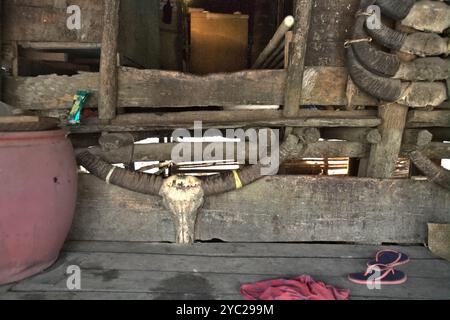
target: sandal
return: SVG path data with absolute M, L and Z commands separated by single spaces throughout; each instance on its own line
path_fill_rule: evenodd
M 388 267 L 393 268 L 407 263 L 410 261 L 409 257 L 405 254 L 392 250 L 381 250 L 383 251 L 379 251 L 376 255 L 375 259 L 367 263 L 368 267 L 378 265 L 384 265 Z
M 405 273 L 394 269 L 388 266 L 381 264 L 375 264 L 377 265 L 370 266 L 365 273 L 355 273 L 348 276 L 348 280 L 356 284 L 367 285 L 372 285 L 376 284 L 385 285 L 399 285 L 404 283 L 407 281 L 407 277 Z M 377 272 L 379 272 L 379 277 L 375 278 Z

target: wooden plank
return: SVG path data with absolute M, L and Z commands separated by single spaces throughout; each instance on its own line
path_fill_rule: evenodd
M 23 54 L 25 59 L 33 61 L 49 61 L 64 62 L 68 62 L 68 55 L 67 53 L 57 52 L 48 52 L 32 50 L 24 50 Z
M 202 121 L 202 125 L 203 129 L 218 128 L 278 127 L 282 127 L 287 124 L 293 127 L 334 127 L 338 126 L 351 127 L 377 127 L 382 122 L 376 116 L 376 112 L 370 111 L 354 111 L 350 112 L 332 111 L 300 110 L 299 117 L 288 119 L 282 117 L 282 113 L 278 110 L 260 110 L 256 112 L 253 110 L 229 110 L 227 111 L 207 111 L 195 112 L 157 113 L 143 113 L 118 115 L 116 119 L 112 121 L 111 125 L 102 125 L 97 120 L 85 121 L 83 126 L 69 128 L 73 134 L 107 131 L 119 132 L 124 131 L 152 131 L 176 129 L 180 128 L 193 129 L 195 122 Z
M 77 42 L 39 42 L 19 41 L 18 43 L 21 47 L 25 49 L 44 50 L 101 50 L 101 43 Z
M 122 67 L 119 71 L 119 107 L 179 107 L 196 106 L 283 105 L 286 74 L 284 70 L 246 71 L 228 74 L 218 74 L 201 77 L 174 72 L 155 70 L 139 70 Z M 98 73 L 83 73 L 72 77 L 51 75 L 31 77 L 6 78 L 4 83 L 5 91 L 5 102 L 24 109 L 42 110 L 49 109 L 70 109 L 73 96 L 80 89 L 88 90 L 93 92 L 87 107 L 97 107 L 99 77 Z M 348 76 L 345 68 L 321 67 L 306 68 L 303 87 L 304 97 L 302 104 L 307 105 L 346 105 L 346 85 Z M 376 101 L 364 94 L 354 97 L 354 103 L 362 105 L 377 105 Z
M 97 287 L 106 288 L 102 291 L 96 290 L 89 291 L 85 290 L 78 292 L 69 292 L 58 283 L 55 288 L 43 290 L 38 288 L 48 288 L 50 285 L 44 286 L 35 285 L 34 290 L 30 289 L 10 292 L 1 296 L 2 300 L 22 299 L 29 300 L 70 300 L 74 299 L 89 300 L 123 300 L 146 300 L 150 299 L 155 300 L 161 299 L 166 300 L 212 300 L 242 300 L 238 293 L 241 284 L 271 279 L 275 277 L 251 276 L 208 276 L 206 281 L 210 282 L 217 281 L 221 284 L 226 282 L 233 284 L 232 288 L 226 290 L 219 287 L 211 292 L 211 288 L 202 286 L 199 289 L 210 289 L 200 294 L 198 287 L 192 288 L 187 287 L 183 282 L 191 283 L 195 282 L 205 283 L 205 275 L 196 275 L 164 274 L 165 277 L 154 280 L 154 276 L 149 279 L 149 272 L 136 272 L 126 279 L 115 279 L 113 284 L 101 285 L 102 273 L 107 280 L 108 274 L 118 274 L 113 270 L 98 270 L 93 277 L 90 271 L 87 276 L 88 288 Z M 381 300 L 404 299 L 423 300 L 448 299 L 448 286 L 441 287 L 437 279 L 412 278 L 404 285 L 382 290 L 374 290 L 370 291 L 364 286 L 357 286 L 341 278 L 321 277 L 318 280 L 351 290 L 351 300 Z M 139 276 L 146 279 L 144 283 L 136 284 L 137 289 L 133 292 L 132 287 Z M 175 292 L 173 285 L 167 286 L 167 282 L 171 283 L 179 280 L 181 287 Z M 153 284 L 153 286 L 145 291 L 152 291 L 151 293 L 138 291 L 146 290 L 142 286 Z M 155 288 L 153 282 L 161 283 L 161 287 Z M 222 291 L 232 291 L 232 294 L 220 293 Z M 108 289 L 115 286 L 119 289 Z M 298 275 L 289 275 L 293 278 Z M 434 286 L 440 289 L 434 290 Z M 122 278 L 127 276 L 118 275 Z
M 40 118 L 36 116 L 3 116 L 1 117 L 0 118 L 0 125 L 14 124 L 19 123 L 19 124 L 26 123 L 38 123 L 40 120 Z
M 29 1 L 5 1 L 5 9 L 8 13 L 4 18 L 5 20 L 4 41 L 32 41 L 45 42 L 49 41 L 58 42 L 101 42 L 102 29 L 103 1 L 78 0 L 76 4 L 80 7 L 82 14 L 82 28 L 79 30 L 69 30 L 66 25 L 66 21 L 69 16 L 66 12 L 67 7 L 63 8 L 55 7 L 53 0 L 46 4 L 36 0 L 31 6 Z
M 450 127 L 450 111 L 445 110 L 433 111 L 417 111 L 416 110 L 408 112 L 407 124 L 407 128 L 416 128 L 437 127 Z
M 118 90 L 118 48 L 119 26 L 119 20 L 120 0 L 110 0 L 104 2 L 103 29 L 102 44 L 100 64 L 100 83 L 98 104 L 99 112 L 99 119 L 106 122 L 106 123 L 115 118 L 117 110 Z
M 437 223 L 448 223 L 450 219 L 450 193 L 425 181 L 389 180 L 382 181 L 370 179 L 304 177 L 292 176 L 276 176 L 267 178 L 239 191 L 208 198 L 199 216 L 198 228 L 196 238 L 200 240 L 220 239 L 232 242 L 301 242 L 322 241 L 368 243 L 378 244 L 383 243 L 424 243 L 426 239 L 426 224 L 430 221 Z M 160 198 L 146 196 L 111 186 L 90 175 L 80 175 L 79 194 L 77 213 L 70 238 L 72 240 L 173 242 L 175 238 L 172 220 L 170 214 L 163 206 Z
M 287 75 L 285 91 L 283 116 L 287 117 L 292 117 L 297 115 L 302 100 L 303 92 L 303 84 L 305 64 L 305 59 L 307 44 L 307 40 L 309 33 L 313 3 L 313 0 L 296 0 L 294 3 L 294 13 L 295 23 L 293 29 L 293 36 L 289 52 L 289 62 L 287 70 Z
M 45 292 L 18 292 L 8 292 L 4 294 L 1 294 L 0 299 L 5 301 L 20 300 L 47 300 L 52 301 L 56 300 L 61 301 L 61 300 L 68 301 L 72 300 L 81 301 L 96 301 L 100 300 L 113 301 L 142 301 L 157 300 L 163 298 L 165 300 L 204 300 L 210 297 L 204 294 L 176 293 L 164 293 L 164 297 L 161 296 L 161 293 L 144 293 L 122 292 L 99 292 L 75 291 L 69 292 L 65 291 Z M 229 295 L 217 295 L 213 298 L 220 301 L 227 300 L 240 300 L 243 298 L 238 294 L 231 294 Z
M 316 279 L 341 288 L 349 288 L 353 297 L 364 297 L 422 299 L 443 299 L 448 298 L 450 291 L 448 272 L 448 263 L 441 260 L 421 260 L 410 263 L 406 272 L 411 276 L 406 284 L 377 290 L 370 290 L 365 286 L 351 284 L 345 276 L 357 269 L 364 269 L 367 261 L 354 261 L 350 259 L 301 260 L 298 264 L 293 260 L 288 264 L 282 264 L 285 259 L 267 259 L 255 260 L 242 258 L 235 261 L 208 257 L 206 263 L 201 259 L 197 261 L 188 261 L 193 258 L 181 257 L 153 256 L 120 254 L 96 257 L 92 254 L 81 254 L 73 253 L 62 257 L 57 266 L 49 272 L 19 283 L 12 288 L 10 292 L 49 292 L 54 294 L 58 292 L 66 292 L 66 269 L 68 265 L 78 264 L 82 269 L 82 292 L 150 294 L 159 294 L 158 299 L 188 295 L 201 296 L 205 299 L 213 299 L 217 297 L 236 296 L 242 284 L 282 277 L 297 277 L 299 268 L 305 274 L 309 274 Z M 241 273 L 241 268 L 247 270 L 272 268 L 273 274 Z M 165 268 L 167 266 L 169 270 L 183 270 L 170 272 L 165 269 L 156 271 L 146 270 L 152 268 L 154 262 Z M 226 272 L 201 272 L 202 269 L 211 269 L 218 265 Z M 435 274 L 444 273 L 441 277 L 426 277 L 426 274 Z
M 386 178 L 391 178 L 395 170 L 395 167 L 400 154 L 402 142 L 408 111 L 408 107 L 396 104 L 393 104 L 385 106 L 379 106 L 379 116 L 383 121 L 379 128 L 379 130 L 382 136 L 382 140 L 380 143 L 372 145 L 371 153 L 369 159 L 367 167 L 367 177 L 377 178 L 381 179 Z
M 205 274 L 227 274 L 279 276 L 296 274 L 300 271 L 310 273 L 315 269 L 315 275 L 340 277 L 346 269 L 350 273 L 352 269 L 358 268 L 363 270 L 367 269 L 367 259 L 318 258 L 314 257 L 301 258 L 297 257 L 292 258 L 278 257 L 280 258 L 266 257 L 220 257 L 180 255 L 119 253 L 85 252 L 71 252 L 62 255 L 58 268 L 63 264 L 79 266 L 83 270 L 106 270 L 164 272 L 178 273 L 190 272 L 194 269 L 196 273 Z M 417 277 L 433 279 L 450 278 L 450 264 L 446 261 L 437 259 L 424 259 L 415 261 L 400 268 L 411 277 Z M 20 284 L 12 289 L 19 288 L 24 289 Z M 231 292 L 221 292 L 230 294 Z
M 63 252 L 87 252 L 118 253 L 153 254 L 162 255 L 182 255 L 212 257 L 269 257 L 312 258 L 310 257 L 323 258 L 358 259 L 371 259 L 379 250 L 393 250 L 400 251 L 408 255 L 412 259 L 416 260 L 425 259 L 437 259 L 425 246 L 383 246 L 361 245 L 327 244 L 270 243 L 197 243 L 191 246 L 175 246 L 171 244 L 138 242 L 111 242 L 89 241 L 70 241 L 65 244 Z

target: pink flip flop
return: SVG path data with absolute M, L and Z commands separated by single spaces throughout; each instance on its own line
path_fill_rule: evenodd
M 392 268 L 408 263 L 410 260 L 408 256 L 406 254 L 392 250 L 386 249 L 388 250 L 383 250 L 378 252 L 376 255 L 375 260 L 369 261 L 367 264 L 369 267 L 381 264 L 386 266 Z
M 377 265 L 370 266 L 365 273 L 353 273 L 348 276 L 348 280 L 356 284 L 367 285 L 372 285 L 376 284 L 385 285 L 399 285 L 404 283 L 408 280 L 406 274 L 400 271 L 394 269 L 385 265 L 379 264 L 375 264 Z

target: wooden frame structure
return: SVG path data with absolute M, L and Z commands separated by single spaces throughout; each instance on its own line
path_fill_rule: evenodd
M 313 12 L 313 0 L 297 0 L 295 7 L 295 24 L 291 36 L 287 36 L 287 68 L 279 70 L 253 70 L 227 74 L 214 74 L 201 77 L 174 72 L 154 70 L 142 70 L 118 67 L 117 61 L 120 0 L 105 1 L 101 64 L 100 73 L 83 73 L 72 76 L 49 75 L 36 77 L 19 77 L 13 70 L 13 76 L 3 80 L 3 99 L 8 103 L 24 110 L 31 110 L 44 115 L 67 111 L 71 104 L 73 94 L 78 89 L 83 88 L 93 93 L 88 107 L 98 108 L 99 118 L 90 121 L 82 126 L 70 129 L 73 136 L 109 132 L 147 132 L 152 135 L 159 131 L 182 127 L 190 129 L 196 120 L 202 120 L 205 128 L 220 128 L 274 127 L 287 128 L 306 127 L 321 128 L 323 138 L 346 140 L 342 141 L 322 141 L 312 145 L 306 154 L 311 157 L 327 157 L 341 156 L 364 159 L 359 174 L 362 178 L 391 179 L 397 159 L 420 146 L 421 151 L 430 158 L 437 159 L 450 158 L 450 145 L 443 142 L 450 140 L 450 133 L 438 129 L 450 128 L 450 108 L 447 103 L 435 110 L 412 109 L 396 104 L 379 106 L 380 102 L 357 90 L 348 90 L 351 86 L 345 66 L 305 66 L 305 55 Z M 284 110 L 242 111 L 237 110 L 160 113 L 159 108 L 209 107 L 220 106 L 251 105 L 284 105 Z M 161 160 L 170 154 L 171 145 L 137 145 L 132 156 L 133 161 Z M 111 152 L 98 151 L 100 156 L 112 162 L 129 162 L 129 150 L 119 148 Z M 385 240 L 415 242 L 424 240 L 424 233 L 415 229 L 399 237 L 383 235 Z M 445 203 L 449 201 L 447 195 L 434 189 L 443 202 L 436 208 L 435 219 L 447 223 Z M 156 109 L 156 112 L 117 115 L 118 108 L 137 108 Z M 344 182 L 332 181 L 334 186 L 357 184 L 367 188 L 379 180 L 362 180 L 356 183 L 353 179 Z M 300 105 L 339 106 L 342 110 L 301 110 Z M 220 206 L 239 196 L 233 195 L 212 200 L 212 205 Z M 321 240 L 331 239 L 326 237 L 318 239 L 315 235 L 287 238 L 296 241 Z M 281 187 L 280 177 L 266 182 L 264 188 Z M 417 183 L 409 181 L 403 183 L 391 182 L 395 188 L 410 188 Z M 85 188 L 97 183 L 90 178 L 82 177 L 81 184 Z M 418 223 L 414 215 L 424 213 L 410 210 L 411 214 L 404 219 Z M 360 238 L 364 242 L 382 242 L 381 236 L 374 238 Z M 74 238 L 80 240 L 84 237 L 82 231 L 75 229 Z M 215 231 L 208 231 L 207 235 L 200 235 L 201 240 L 212 238 Z M 296 178 L 292 177 L 285 181 L 286 185 L 296 185 Z M 424 142 L 417 138 L 429 133 L 433 136 Z M 130 207 L 139 196 L 128 196 Z M 332 238 L 336 241 L 350 241 L 350 237 Z M 371 107 L 364 110 L 354 110 L 353 106 Z M 162 209 L 157 205 L 150 210 L 158 212 Z M 408 204 L 403 204 L 398 209 L 403 211 Z M 288 239 L 273 236 L 282 242 Z M 250 238 L 245 240 L 253 241 L 266 240 Z M 255 186 L 254 193 L 261 192 Z M 382 181 L 388 187 L 389 181 Z M 231 210 L 224 210 L 224 215 Z M 89 219 L 83 216 L 79 219 Z

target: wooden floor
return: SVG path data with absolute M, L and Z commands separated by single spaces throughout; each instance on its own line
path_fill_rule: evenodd
M 291 277 L 307 274 L 317 279 L 338 287 L 351 289 L 351 299 L 450 299 L 450 263 L 436 258 L 424 247 L 406 247 L 396 248 L 411 256 L 411 262 L 400 269 L 406 272 L 409 278 L 406 284 L 399 286 L 386 286 L 379 290 L 369 290 L 366 286 L 353 285 L 347 279 L 347 273 L 364 271 L 366 263 L 380 247 L 344 245 L 300 244 L 200 244 L 184 247 L 167 244 L 96 242 L 70 242 L 66 246 L 59 261 L 48 271 L 25 281 L 13 285 L 0 287 L 0 299 L 198 299 L 240 299 L 239 290 L 241 284 L 269 279 Z M 69 265 L 78 265 L 82 270 L 82 290 L 77 292 L 68 292 L 66 285 L 67 277 L 65 273 Z

